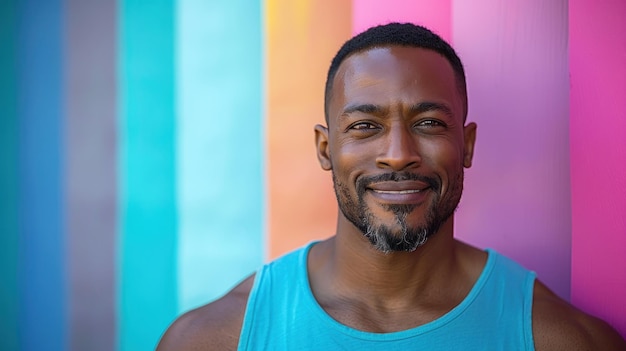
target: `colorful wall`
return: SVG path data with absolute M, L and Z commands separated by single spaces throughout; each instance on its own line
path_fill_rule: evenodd
M 176 315 L 218 297 L 262 263 L 307 242 L 333 235 L 336 210 L 330 175 L 320 170 L 315 159 L 313 124 L 323 122 L 323 85 L 328 64 L 338 47 L 353 34 L 375 24 L 396 20 L 426 24 L 452 43 L 466 65 L 470 104 L 469 119 L 479 124 L 474 167 L 466 172 L 466 190 L 457 215 L 456 236 L 480 247 L 493 247 L 522 262 L 560 295 L 587 311 L 604 318 L 626 336 L 626 167 L 626 80 L 625 3 L 616 0 L 500 1 L 421 0 L 365 1 L 298 0 L 235 1 L 167 0 L 153 1 L 13 0 L 0 3 L 0 238 L 0 350 L 150 350 Z

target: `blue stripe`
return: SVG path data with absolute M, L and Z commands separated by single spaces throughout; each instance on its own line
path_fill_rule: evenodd
M 177 233 L 175 155 L 175 138 L 176 132 L 174 98 L 175 85 L 174 72 L 174 11 L 173 0 L 152 1 L 144 0 L 123 0 L 119 2 L 118 16 L 120 24 L 118 89 L 120 110 L 118 123 L 120 140 L 118 166 L 120 190 L 119 197 L 120 214 L 118 287 L 119 291 L 119 349 L 129 351 L 154 349 L 161 334 L 174 317 L 177 310 L 177 284 L 176 271 Z
M 18 266 L 18 244 L 19 240 L 18 225 L 18 131 L 18 124 L 16 98 L 16 47 L 17 43 L 16 32 L 16 1 L 1 1 L 0 6 L 0 41 L 3 47 L 0 51 L 0 110 L 2 114 L 0 118 L 0 195 L 0 259 L 0 280 L 2 284 L 0 291 L 0 350 L 18 350 L 18 312 L 19 294 L 17 270 Z
M 66 292 L 64 219 L 63 156 L 63 81 L 62 58 L 63 45 L 62 32 L 63 10 L 61 0 L 25 0 L 18 3 L 18 80 L 19 152 L 19 194 L 20 256 L 19 270 L 21 299 L 20 304 L 20 337 L 23 350 L 67 350 L 67 339 Z
M 179 125 L 178 154 L 178 199 L 180 214 L 179 288 L 180 300 L 179 311 L 183 311 L 207 302 L 221 295 L 262 263 L 264 250 L 264 155 L 262 26 L 261 22 L 262 10 L 260 1 L 230 0 L 180 0 L 178 4 L 178 26 L 177 97 Z

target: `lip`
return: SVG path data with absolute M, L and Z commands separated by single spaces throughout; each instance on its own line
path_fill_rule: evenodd
M 429 188 L 429 184 L 425 182 L 412 180 L 408 181 L 391 181 L 379 182 L 371 184 L 367 187 L 373 191 L 388 192 L 418 191 L 417 192 L 425 190 Z
M 419 204 L 423 202 L 428 193 L 430 186 L 426 183 L 418 181 L 397 181 L 392 182 L 383 182 L 372 184 L 366 188 L 373 197 L 384 203 L 393 204 Z

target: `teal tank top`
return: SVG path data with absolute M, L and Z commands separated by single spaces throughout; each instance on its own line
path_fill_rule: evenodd
M 238 350 L 462 350 L 534 350 L 531 323 L 532 298 L 535 274 L 523 268 L 513 261 L 489 249 L 487 262 L 481 274 L 470 292 L 462 302 L 443 316 L 429 323 L 407 330 L 389 333 L 374 333 L 357 330 L 341 324 L 328 315 L 314 298 L 309 284 L 306 261 L 312 243 L 305 247 L 288 254 L 262 267 L 257 273 L 248 301 L 239 342 Z

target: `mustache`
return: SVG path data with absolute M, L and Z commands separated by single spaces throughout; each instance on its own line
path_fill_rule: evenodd
M 438 178 L 431 177 L 415 173 L 407 172 L 389 172 L 371 176 L 364 176 L 357 179 L 356 186 L 359 194 L 363 194 L 371 184 L 382 182 L 399 181 L 405 181 L 409 180 L 425 182 L 432 190 L 437 191 L 441 188 L 441 183 Z

